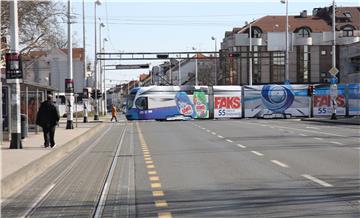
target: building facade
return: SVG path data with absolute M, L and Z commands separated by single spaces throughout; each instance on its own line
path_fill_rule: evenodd
M 286 34 L 285 30 L 286 16 L 264 16 L 240 28 L 235 28 L 231 31 L 226 32 L 221 46 L 220 55 L 220 72 L 218 84 L 234 85 L 238 84 L 242 85 L 249 84 L 249 76 L 250 62 L 252 65 L 252 72 L 253 84 L 283 83 L 285 79 L 285 62 Z M 304 83 L 328 83 L 332 77 L 328 71 L 332 68 L 332 46 L 333 42 L 332 23 L 332 7 L 327 7 L 323 8 L 315 8 L 311 16 L 307 15 L 307 11 L 302 11 L 298 16 L 288 16 L 289 20 L 289 32 L 288 36 L 289 48 L 289 79 L 291 83 L 303 84 Z M 352 82 L 352 77 L 359 77 L 359 66 L 358 59 L 359 55 L 358 44 L 360 41 L 360 7 L 337 7 L 336 12 L 336 66 L 340 71 L 338 75 L 338 81 L 342 83 Z M 346 52 L 352 53 L 352 59 L 348 60 L 348 56 Z M 250 39 L 252 47 L 250 48 Z
M 65 79 L 68 79 L 67 49 L 62 49 L 54 48 L 48 51 L 34 51 L 24 56 L 23 61 L 23 66 L 24 80 L 46 86 L 49 86 L 61 93 L 65 93 Z M 73 69 L 74 91 L 76 93 L 82 93 L 85 85 L 85 81 L 84 60 L 85 62 L 84 50 L 81 48 L 73 48 Z

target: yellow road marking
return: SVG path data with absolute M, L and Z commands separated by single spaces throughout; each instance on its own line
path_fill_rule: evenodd
M 153 161 L 151 160 L 149 161 L 145 161 L 146 164 L 153 164 Z
M 164 212 L 162 213 L 158 213 L 158 218 L 172 218 L 172 214 L 168 212 Z
M 164 196 L 164 192 L 162 191 L 153 191 L 152 194 L 154 197 L 159 197 Z
M 156 167 L 153 165 L 148 165 L 146 166 L 148 169 L 152 169 Z
M 149 161 L 153 159 L 150 158 L 148 157 L 143 159 L 146 161 Z
M 151 188 L 161 188 L 161 183 L 151 183 Z
M 148 171 L 148 174 L 151 175 L 156 175 L 158 173 L 155 171 Z
M 151 157 L 151 155 L 145 154 L 144 157 Z
M 146 152 L 142 152 L 146 155 L 149 155 L 151 153 L 147 151 L 148 152 L 144 151 Z
M 155 206 L 158 207 L 167 207 L 168 205 L 166 200 L 156 200 L 155 202 Z
M 150 181 L 159 181 L 159 177 L 157 176 L 153 176 L 149 177 Z

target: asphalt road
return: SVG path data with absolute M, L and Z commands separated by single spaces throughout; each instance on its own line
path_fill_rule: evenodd
M 241 120 L 212 120 L 177 122 L 157 122 L 153 121 L 109 123 L 106 131 L 99 134 L 82 145 L 76 151 L 65 158 L 2 205 L 2 217 L 160 217 L 164 218 L 173 217 L 360 217 L 360 168 L 359 126 L 325 124 L 290 120 L 271 120 L 243 119 Z

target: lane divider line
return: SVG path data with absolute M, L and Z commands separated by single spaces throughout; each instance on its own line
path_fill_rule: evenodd
M 158 218 L 172 218 L 172 217 L 171 213 L 167 212 L 163 212 L 165 213 L 158 213 Z
M 212 135 L 216 135 L 216 132 L 212 132 Z
M 301 133 L 298 135 L 305 137 L 308 135 Z
M 151 180 L 149 181 L 159 181 L 159 176 L 152 176 L 148 178 Z
M 167 207 L 168 205 L 166 200 L 155 200 L 155 206 L 158 207 Z
M 161 183 L 151 183 L 151 188 L 161 188 L 162 187 Z
M 150 152 L 145 141 L 144 137 L 142 133 L 138 121 L 137 123 L 137 127 L 139 135 L 140 142 L 143 148 L 143 153 L 146 166 L 147 170 L 148 168 L 147 174 L 148 172 L 150 182 L 150 186 L 152 190 L 152 194 L 154 198 L 164 197 L 164 192 L 161 190 L 162 186 L 160 182 L 160 179 L 155 168 L 154 161 L 151 159 Z M 168 207 L 168 204 L 166 200 L 159 199 L 155 199 L 154 204 L 155 202 L 155 207 L 159 207 L 165 208 L 163 207 Z M 170 212 L 166 211 L 164 212 L 159 212 L 158 215 L 159 218 L 172 218 L 172 214 Z M 208 132 L 210 132 L 209 129 Z
M 253 153 L 259 156 L 263 156 L 265 155 L 261 153 L 256 151 L 250 151 Z
M 232 143 L 233 141 L 229 139 L 226 139 L 227 142 Z
M 271 160 L 271 162 L 275 164 L 284 168 L 289 168 L 289 166 L 288 165 L 276 160 Z
M 317 178 L 307 174 L 303 174 L 302 176 L 312 181 L 325 187 L 332 187 L 334 186 L 330 184 Z
M 246 146 L 239 144 L 236 145 L 241 148 L 246 148 Z
M 220 138 L 225 138 L 223 136 L 219 135 L 217 136 Z
M 344 145 L 344 144 L 339 142 L 333 141 L 332 141 L 329 143 L 340 145 Z
M 160 197 L 164 196 L 164 192 L 162 191 L 152 191 L 152 195 L 155 197 Z
M 325 140 L 322 138 L 314 137 L 314 139 L 319 140 Z

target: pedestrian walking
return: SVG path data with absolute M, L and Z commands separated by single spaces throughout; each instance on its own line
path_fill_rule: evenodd
M 54 139 L 56 125 L 57 125 L 60 118 L 58 110 L 56 106 L 54 105 L 53 100 L 53 95 L 49 94 L 46 101 L 42 102 L 40 107 L 38 113 L 37 112 L 36 124 L 42 127 L 44 136 L 44 147 L 47 148 L 50 144 L 51 148 L 56 146 Z
M 116 114 L 117 116 L 117 111 L 115 106 L 113 104 L 112 106 L 112 115 L 111 122 L 115 117 L 115 121 L 118 122 L 117 118 Z

